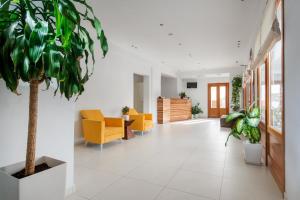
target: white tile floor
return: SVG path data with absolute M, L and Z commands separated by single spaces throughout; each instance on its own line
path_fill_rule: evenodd
M 75 175 L 76 193 L 66 199 L 69 200 L 84 200 L 88 199 L 95 200 L 282 200 L 281 195 L 268 169 L 262 166 L 254 166 L 246 165 L 243 161 L 241 141 L 231 140 L 227 149 L 223 146 L 229 130 L 219 128 L 218 120 L 209 120 L 201 119 L 198 120 L 159 125 L 150 133 L 122 142 L 118 141 L 104 145 L 104 150 L 100 153 L 99 147 L 95 145 L 78 145 L 75 149 Z

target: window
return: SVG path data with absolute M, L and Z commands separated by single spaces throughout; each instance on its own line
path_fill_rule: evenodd
M 282 103 L 283 96 L 283 92 L 282 71 L 282 40 L 278 41 L 270 52 L 270 82 L 269 86 L 270 90 L 270 109 L 269 114 L 270 116 L 269 125 L 277 131 L 282 133 L 282 117 L 283 101 Z M 282 26 L 282 20 L 281 14 L 282 10 L 281 3 L 278 5 L 277 14 L 280 24 L 281 28 Z
M 211 87 L 211 108 L 217 108 L 217 87 Z
M 220 86 L 220 108 L 224 108 L 222 109 L 226 108 L 226 86 Z
M 282 45 L 281 41 L 279 41 L 270 52 L 270 126 L 277 130 L 277 131 L 281 132 L 282 126 Z
M 252 96 L 251 98 L 252 94 L 251 95 L 252 91 L 251 86 L 251 82 L 249 79 L 246 84 L 247 92 L 246 90 L 247 93 L 247 97 L 246 102 L 247 104 L 246 105 L 248 108 L 251 104 L 251 100 Z
M 260 89 L 260 95 L 259 93 L 260 101 L 259 101 L 261 112 L 261 121 L 264 122 L 265 122 L 266 118 L 266 112 L 265 114 L 266 108 L 266 81 L 265 72 L 266 74 L 265 64 L 262 64 L 259 69 L 260 71 L 260 77 L 259 81 Z

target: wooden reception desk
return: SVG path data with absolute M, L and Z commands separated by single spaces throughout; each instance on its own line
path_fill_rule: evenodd
M 192 118 L 191 110 L 192 106 L 192 104 L 191 100 L 187 99 L 183 99 L 173 98 L 169 99 L 161 98 L 162 99 L 157 99 L 157 115 L 158 123 L 160 124 L 177 121 L 187 120 Z

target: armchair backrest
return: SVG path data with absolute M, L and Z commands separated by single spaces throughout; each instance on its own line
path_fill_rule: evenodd
M 128 114 L 131 115 L 138 115 L 139 114 L 134 108 L 130 108 Z
M 80 112 L 81 116 L 83 119 L 87 119 L 99 121 L 104 121 L 104 117 L 101 111 L 102 110 L 81 110 Z

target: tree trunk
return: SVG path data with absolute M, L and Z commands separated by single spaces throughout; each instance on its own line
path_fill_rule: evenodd
M 37 121 L 38 109 L 38 96 L 39 82 L 38 80 L 34 80 L 30 82 L 30 87 L 29 108 L 29 112 L 28 131 L 27 146 L 26 161 L 25 172 L 25 176 L 28 176 L 34 174 L 35 170 L 35 160 L 36 140 Z

